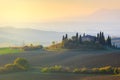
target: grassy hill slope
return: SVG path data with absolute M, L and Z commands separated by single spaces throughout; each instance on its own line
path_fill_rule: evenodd
M 114 66 L 120 66 L 120 51 L 118 50 L 114 50 L 104 51 L 106 50 L 100 51 L 80 51 L 74 50 L 68 51 L 70 50 L 62 51 L 58 51 L 60 52 L 54 51 L 47 51 L 41 50 L 37 50 L 35 51 L 28 51 L 15 54 L 12 54 L 0 55 L 0 66 L 1 66 L 8 63 L 12 63 L 14 59 L 18 57 L 25 58 L 29 61 L 32 66 L 38 66 L 59 65 L 74 67 L 97 67 L 109 65 Z
M 78 74 L 68 74 L 64 73 L 60 74 L 52 73 L 45 73 L 45 74 L 37 72 L 21 72 L 19 73 L 5 74 L 0 75 L 0 80 L 120 80 L 120 76 L 106 75 L 92 75 Z

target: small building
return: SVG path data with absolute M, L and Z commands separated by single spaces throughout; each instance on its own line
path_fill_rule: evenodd
M 96 41 L 96 37 L 94 36 L 88 35 L 86 35 L 82 37 L 82 41 L 85 42 L 86 41 L 91 42 L 95 42 Z

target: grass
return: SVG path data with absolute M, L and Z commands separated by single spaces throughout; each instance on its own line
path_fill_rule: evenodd
M 19 53 L 24 51 L 20 49 L 16 49 L 6 48 L 0 48 L 0 55 L 6 54 Z
M 15 54 L 16 53 L 12 54 L 8 54 L 8 53 L 5 55 L 1 55 L 0 58 L 0 65 L 2 65 L 13 62 L 14 59 L 18 57 L 27 59 L 33 67 L 34 66 L 44 66 L 51 65 L 49 66 L 59 65 L 73 67 L 91 67 L 89 68 L 93 67 L 97 67 L 109 65 L 114 66 L 120 66 L 120 49 L 119 51 L 117 50 L 113 50 L 107 51 L 109 50 L 103 51 L 81 51 L 75 50 L 77 51 L 72 50 L 60 51 L 52 51 L 40 50 L 37 50 L 33 51 L 25 51 Z
M 108 65 L 112 64 L 115 65 L 119 65 L 120 57 L 119 50 L 100 51 L 88 51 L 70 50 L 72 51 L 66 50 L 64 51 L 58 50 L 58 52 L 54 52 L 42 50 L 31 51 L 23 52 L 23 50 L 17 49 L 4 48 L 0 48 L 0 55 L 1 53 L 0 60 L 0 65 L 2 65 L 13 62 L 14 59 L 18 57 L 25 58 L 29 61 L 31 65 L 37 68 L 37 70 L 35 70 L 24 72 L 20 72 L 4 74 L 0 74 L 0 80 L 120 80 L 120 75 L 94 75 L 90 74 L 90 75 L 85 74 L 81 74 L 63 73 L 41 73 L 38 66 L 50 65 L 59 64 L 57 65 L 61 64 L 67 66 L 76 65 L 74 66 L 81 67 L 81 65 L 86 65 L 86 67 L 89 66 L 91 67 L 92 66 L 96 67 L 97 64 L 97 66 L 101 66 L 100 64 L 104 65 L 108 64 Z M 21 53 L 19 54 L 8 55 L 11 54 L 12 53 Z M 117 64 L 113 64 L 116 62 L 117 60 Z M 7 54 L 7 55 L 3 55 L 3 54 Z M 58 53 L 60 54 L 55 54 Z
M 0 76 L 0 80 L 111 80 L 115 79 L 116 80 L 120 80 L 120 77 L 119 76 L 105 75 L 93 75 L 79 74 L 64 73 L 42 73 L 33 71 L 30 71 L 26 72 L 20 72 L 5 74 L 1 74 Z

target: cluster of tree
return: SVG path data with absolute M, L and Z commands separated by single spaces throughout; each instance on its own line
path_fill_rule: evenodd
M 62 72 L 66 73 L 64 72 L 69 73 L 75 73 L 88 74 L 120 74 L 120 68 L 117 67 L 107 66 L 96 68 L 84 68 L 86 67 L 80 68 L 75 68 L 65 67 L 58 65 L 54 65 L 56 66 L 47 67 L 43 67 L 41 68 L 41 72 Z
M 43 45 L 39 45 L 29 44 L 30 45 L 26 44 L 27 45 L 23 44 L 25 45 L 18 47 L 20 46 L 9 47 L 12 49 L 21 49 L 25 51 L 29 51 L 36 50 L 43 49 Z
M 25 46 L 21 48 L 26 51 L 35 50 L 42 49 L 44 47 L 41 45 L 36 45 L 30 44 L 30 46 Z
M 96 35 L 98 36 L 94 36 L 88 35 L 90 36 L 83 34 L 83 36 L 78 34 L 77 32 L 76 35 L 71 37 L 72 38 L 68 38 L 68 34 L 64 35 L 66 36 L 63 35 L 62 42 L 62 47 L 65 48 L 79 48 L 83 46 L 88 47 L 86 46 L 91 46 L 91 48 L 94 47 L 98 46 L 101 47 L 101 46 L 104 47 L 112 47 L 111 38 L 109 35 L 106 40 L 103 32 L 101 32 Z M 84 38 L 85 39 L 86 38 L 85 42 L 83 39 Z M 89 39 L 88 41 L 86 40 Z
M 98 43 L 100 43 L 102 45 L 110 47 L 112 46 L 111 39 L 111 37 L 109 35 L 106 40 L 103 32 L 101 32 L 97 34 L 96 41 L 98 41 Z
M 16 58 L 12 64 L 6 64 L 5 66 L 0 68 L 0 73 L 5 73 L 12 72 L 21 71 L 25 71 L 29 69 L 30 67 L 30 66 L 27 60 L 23 58 L 17 58 L 17 60 Z

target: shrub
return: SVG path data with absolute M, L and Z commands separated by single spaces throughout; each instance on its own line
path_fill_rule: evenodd
M 114 68 L 114 74 L 119 74 L 119 69 L 118 68 Z
M 56 65 L 50 68 L 50 70 L 54 72 L 57 72 L 62 70 L 62 66 Z
M 29 65 L 28 61 L 26 59 L 22 58 L 18 58 L 14 60 L 14 65 L 17 65 L 17 67 L 23 70 L 25 70 L 29 69 L 30 66 Z
M 27 60 L 22 58 L 18 58 L 16 59 L 15 59 L 13 64 L 7 64 L 3 67 L 0 68 L 0 73 L 6 73 L 11 72 L 22 71 L 30 69 L 29 68 L 29 64 Z
M 108 66 L 97 68 L 93 68 L 91 69 L 83 67 L 85 68 L 76 68 L 72 69 L 68 67 L 63 67 L 59 65 L 54 65 L 56 66 L 47 67 L 43 67 L 41 68 L 41 72 L 71 72 L 76 73 L 87 74 L 91 74 L 89 73 L 94 74 L 119 74 L 120 73 L 120 69 L 118 66 L 117 68 L 115 67 Z
M 16 71 L 20 71 L 22 69 L 17 66 L 19 65 L 13 64 L 7 64 L 5 66 L 4 65 L 5 71 L 9 72 Z
M 87 73 L 89 70 L 86 68 L 79 68 L 81 69 L 76 68 L 72 71 L 75 73 Z
M 88 69 L 86 68 L 81 68 L 80 71 L 82 73 L 88 72 Z
M 79 73 L 81 71 L 77 68 L 76 68 L 72 71 L 75 73 Z
M 114 71 L 114 69 L 110 66 L 107 66 L 99 68 L 99 72 L 102 73 L 113 73 Z
M 45 67 L 41 68 L 41 72 L 61 72 L 62 70 L 62 66 L 56 65 L 55 66 L 49 67 Z
M 92 68 L 91 72 L 94 73 L 98 73 L 99 72 L 99 68 Z
M 71 72 L 71 71 L 70 67 L 66 67 L 62 69 L 64 72 Z
M 4 67 L 0 67 L 0 73 L 2 73 L 6 72 L 6 71 Z
M 120 74 L 120 67 L 116 68 L 118 69 L 118 73 Z
M 43 67 L 45 68 L 41 68 L 41 72 L 50 72 L 50 69 L 47 67 Z

